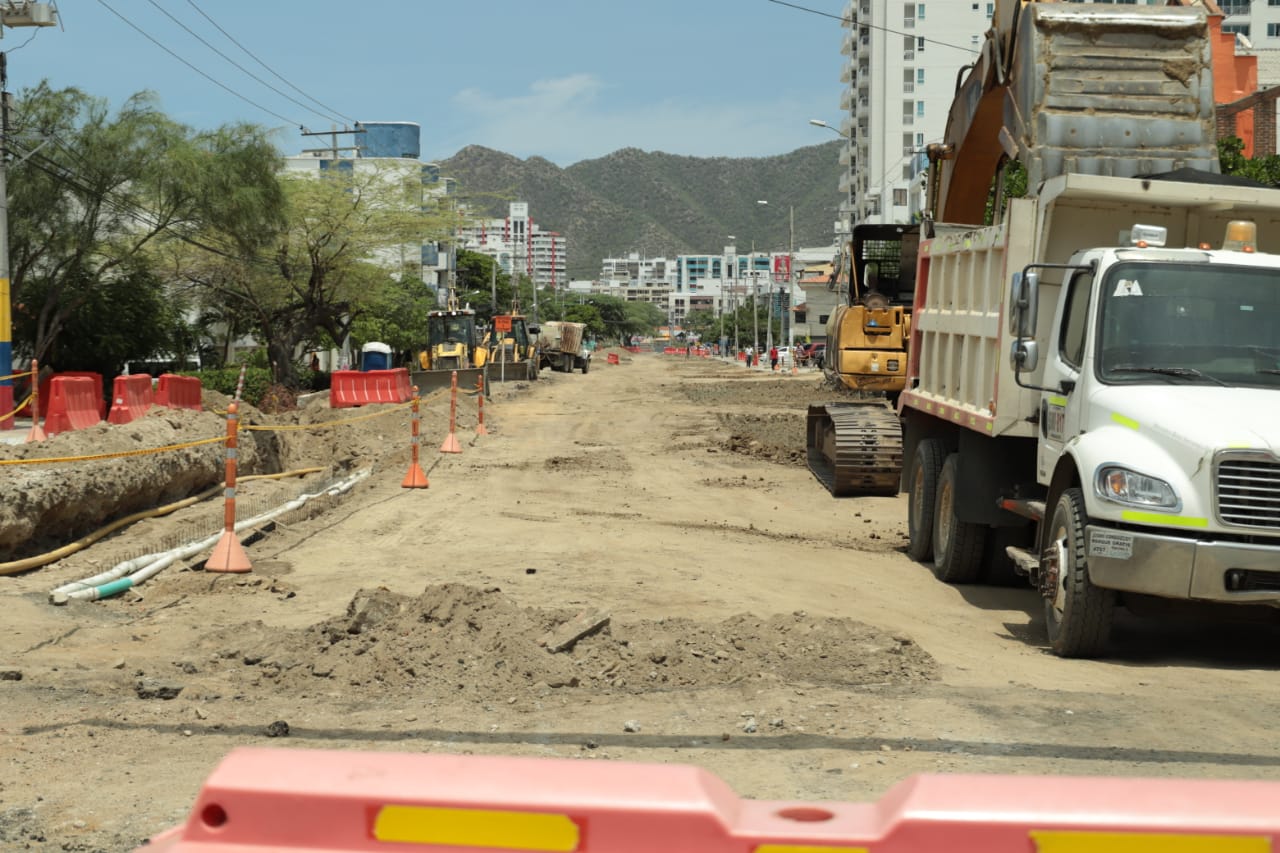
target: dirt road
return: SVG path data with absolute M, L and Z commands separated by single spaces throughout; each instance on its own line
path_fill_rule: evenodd
M 0 665 L 0 709 L 0 844 L 6 850 L 125 850 L 183 817 L 202 780 L 234 745 L 489 753 L 693 763 L 719 774 L 745 797 L 865 800 L 912 773 L 942 771 L 1272 778 L 1280 767 L 1280 749 L 1268 737 L 1280 709 L 1280 633 L 1272 626 L 1125 618 L 1107 661 L 1063 661 L 1045 651 L 1038 599 L 1028 588 L 946 587 L 904 556 L 905 504 L 901 498 L 831 500 L 801 464 L 804 404 L 825 397 L 814 376 L 772 378 L 732 365 L 647 355 L 538 383 L 489 407 L 494 434 L 468 443 L 460 456 L 438 456 L 425 438 L 429 490 L 403 490 L 406 458 L 385 455 L 352 494 L 316 518 L 289 521 L 247 546 L 256 571 L 243 577 L 172 568 L 127 598 L 58 608 L 47 604 L 47 590 L 110 564 L 111 541 L 44 570 L 0 581 L 6 615 Z M 608 614 L 604 629 L 553 655 L 538 639 L 583 610 Z M 153 537 L 183 520 L 148 522 Z

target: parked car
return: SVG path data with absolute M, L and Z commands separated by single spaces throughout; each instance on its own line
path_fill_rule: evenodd
M 822 368 L 826 345 L 825 341 L 798 346 L 798 357 L 801 364 L 812 365 Z

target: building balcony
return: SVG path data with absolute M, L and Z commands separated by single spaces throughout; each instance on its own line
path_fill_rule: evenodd
M 841 92 L 840 106 L 841 112 L 847 112 L 850 110 L 853 98 L 853 92 L 851 88 L 846 88 Z

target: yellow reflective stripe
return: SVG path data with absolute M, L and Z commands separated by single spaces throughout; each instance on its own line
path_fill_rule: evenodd
M 502 848 L 523 851 L 555 851 L 565 853 L 578 849 L 580 837 L 579 828 L 567 815 L 398 805 L 381 807 L 374 821 L 373 836 L 378 841 L 447 846 Z
M 788 845 L 767 844 L 754 847 L 754 853 L 869 853 L 868 848 L 862 847 L 851 847 Z
M 1115 423 L 1137 431 L 1140 427 L 1139 422 L 1126 416 L 1116 413 L 1112 413 L 1111 418 Z
M 1188 517 L 1155 513 L 1124 510 L 1121 515 L 1123 520 L 1137 523 L 1196 528 L 1203 528 L 1208 526 L 1208 520 L 1204 518 Z
M 1270 853 L 1272 847 L 1268 837 L 1258 836 L 1150 833 L 1091 832 L 1077 831 L 1031 831 L 1038 853 Z
M 1068 402 L 1067 398 L 1062 396 L 1051 396 L 1047 398 L 1050 405 L 1061 406 L 1065 407 Z

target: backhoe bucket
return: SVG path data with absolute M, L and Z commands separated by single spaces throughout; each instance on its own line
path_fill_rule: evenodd
M 438 390 L 449 390 L 452 377 L 456 371 L 458 379 L 458 387 L 464 393 L 473 391 L 482 377 L 484 377 L 485 396 L 491 396 L 489 385 L 491 366 L 475 368 L 430 370 L 415 370 L 411 372 L 411 383 L 419 388 L 420 395 L 424 397 Z

